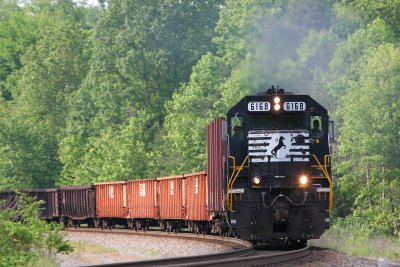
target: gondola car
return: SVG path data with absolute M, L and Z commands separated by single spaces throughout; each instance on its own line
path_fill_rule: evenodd
M 96 210 L 96 200 L 95 187 L 92 185 L 86 185 L 82 186 L 64 186 L 60 187 L 59 191 L 60 221 L 66 226 L 73 226 L 77 227 L 81 224 L 86 224 L 90 226 L 95 226 Z
M 36 201 L 41 201 L 40 210 L 40 216 L 44 219 L 49 222 L 53 221 L 58 223 L 60 214 L 59 215 L 58 189 L 28 189 L 26 190 L 15 191 L 13 190 L 4 190 L 0 191 L 0 210 L 9 209 L 17 209 L 20 204 L 20 197 L 23 195 L 32 198 Z

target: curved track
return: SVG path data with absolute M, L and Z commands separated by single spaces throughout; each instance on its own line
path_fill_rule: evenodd
M 112 230 L 107 229 L 91 228 L 66 228 L 65 231 L 78 232 L 87 232 L 107 234 L 118 234 L 137 235 L 141 235 L 157 237 L 161 237 L 179 239 L 183 239 L 199 241 L 204 242 L 216 243 L 224 245 L 228 245 L 236 249 L 247 248 L 253 246 L 250 242 L 242 240 L 237 238 L 229 237 L 224 237 L 212 235 L 205 235 L 189 233 L 182 232 L 178 233 L 157 231 L 149 230 L 151 231 L 138 231 L 126 229 L 118 229 L 112 228 Z
M 162 237 L 166 237 L 182 239 L 187 239 L 205 242 L 221 243 L 223 244 L 234 243 L 235 250 L 221 253 L 196 256 L 171 258 L 152 260 L 129 262 L 116 263 L 99 265 L 91 265 L 98 267 L 131 267 L 168 266 L 180 267 L 187 266 L 203 266 L 220 267 L 224 266 L 243 267 L 265 266 L 290 261 L 304 257 L 309 254 L 309 250 L 308 246 L 300 249 L 289 251 L 280 251 L 262 250 L 254 248 L 249 242 L 234 238 L 223 238 L 216 236 L 206 236 L 184 233 L 177 234 L 153 231 L 143 232 L 136 232 L 131 230 L 113 229 L 112 231 L 108 230 L 92 229 L 70 229 L 67 231 L 88 232 L 95 232 L 99 233 L 143 235 Z
M 280 252 L 271 254 L 261 255 L 252 247 L 229 252 L 214 254 L 190 257 L 171 258 L 155 260 L 130 262 L 99 265 L 94 265 L 97 267 L 142 267 L 159 266 L 182 267 L 186 266 L 189 267 L 199 266 L 218 267 L 226 266 L 235 267 L 246 267 L 265 266 L 292 261 L 307 256 L 309 253 L 308 247 L 287 252 Z

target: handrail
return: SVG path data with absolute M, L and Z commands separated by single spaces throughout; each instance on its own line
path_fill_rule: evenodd
M 327 164 L 328 162 L 328 158 L 332 157 L 330 156 L 332 155 L 325 155 L 324 158 L 324 164 L 325 168 L 329 165 Z
M 227 196 L 228 202 L 227 209 L 230 210 L 229 203 L 230 202 L 229 187 L 230 183 L 234 176 L 236 171 L 236 161 L 235 157 L 231 156 L 228 157 L 232 159 L 233 159 L 232 174 L 229 179 L 227 185 Z M 222 202 L 225 203 L 225 201 Z
M 324 158 L 324 166 L 322 166 L 320 162 L 316 156 L 314 155 L 316 154 L 312 154 L 313 158 L 314 158 L 328 180 L 330 189 L 329 204 L 329 210 L 331 210 L 333 206 L 333 194 L 332 183 L 331 178 L 327 169 L 327 159 L 331 156 L 329 155 L 325 155 Z
M 233 185 L 242 169 L 243 169 L 245 163 L 248 159 L 249 157 L 248 154 L 242 163 L 239 169 L 236 173 L 234 178 L 232 180 L 233 174 L 232 175 L 228 182 L 228 192 L 229 196 L 228 201 L 229 199 L 228 208 L 231 211 L 233 211 L 232 208 L 233 197 L 231 196 L 233 195 L 232 191 Z
M 233 159 L 233 163 L 232 170 L 233 168 L 232 174 L 228 181 L 228 187 L 229 189 L 229 184 L 233 177 L 234 177 L 236 169 L 236 161 L 235 157 L 231 156 L 228 157 L 232 159 Z

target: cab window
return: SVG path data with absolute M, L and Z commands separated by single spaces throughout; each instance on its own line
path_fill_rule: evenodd
M 323 134 L 323 130 L 322 117 L 320 116 L 310 116 L 310 133 L 311 137 L 321 137 Z
M 232 117 L 231 120 L 231 137 L 234 138 L 243 138 L 244 136 L 244 118 L 245 117 L 236 115 L 237 116 Z
M 252 129 L 281 129 L 285 130 L 298 129 L 304 129 L 304 121 L 303 114 L 280 114 L 279 116 L 272 114 L 254 114 L 251 119 L 251 123 Z

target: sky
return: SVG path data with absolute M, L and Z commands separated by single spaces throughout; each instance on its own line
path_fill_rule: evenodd
M 97 6 L 99 5 L 98 0 L 74 0 L 75 3 L 79 3 L 86 2 L 88 5 L 93 6 Z

